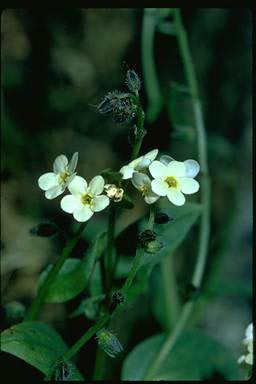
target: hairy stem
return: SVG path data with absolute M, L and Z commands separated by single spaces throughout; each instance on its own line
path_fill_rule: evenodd
M 42 305 L 50 287 L 65 261 L 70 255 L 81 235 L 87 223 L 86 221 L 85 223 L 81 224 L 77 232 L 74 237 L 69 240 L 67 244 L 64 248 L 60 256 L 52 267 L 43 284 L 39 290 L 36 298 L 33 302 L 25 319 L 30 321 L 36 319 L 40 311 Z
M 179 47 L 187 82 L 192 100 L 193 111 L 194 119 L 198 142 L 198 156 L 202 174 L 201 185 L 201 195 L 202 211 L 199 234 L 199 246 L 196 263 L 192 279 L 192 284 L 198 289 L 201 284 L 206 263 L 210 229 L 210 187 L 208 175 L 207 150 L 206 138 L 201 101 L 199 99 L 198 89 L 193 62 L 188 43 L 187 35 L 183 25 L 179 9 L 174 9 L 174 19 Z M 154 378 L 154 375 L 172 349 L 176 341 L 183 329 L 190 315 L 194 305 L 194 301 L 189 301 L 184 306 L 173 330 L 166 339 L 159 350 L 144 379 L 147 380 Z

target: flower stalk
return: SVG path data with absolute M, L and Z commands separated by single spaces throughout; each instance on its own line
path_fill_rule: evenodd
M 44 300 L 49 290 L 52 283 L 66 260 L 70 255 L 78 241 L 87 223 L 87 222 L 81 224 L 77 232 L 73 238 L 69 240 L 67 244 L 64 248 L 61 255 L 53 266 L 43 284 L 39 290 L 36 298 L 33 302 L 27 314 L 26 319 L 28 321 L 36 320 L 37 317 L 44 302 Z

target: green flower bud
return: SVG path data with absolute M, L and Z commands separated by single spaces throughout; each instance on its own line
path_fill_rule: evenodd
M 104 328 L 97 332 L 96 339 L 97 337 L 99 347 L 107 354 L 111 357 L 115 358 L 117 354 L 123 351 L 123 348 L 118 339 L 113 333 L 108 330 Z
M 155 240 L 151 241 L 147 242 L 147 243 L 144 248 L 147 253 L 154 254 L 158 252 L 163 249 L 164 245 L 163 243 L 158 241 L 159 240 Z
M 13 301 L 8 303 L 3 306 L 4 311 L 7 322 L 12 324 L 15 323 L 22 321 L 25 315 L 25 306 L 21 303 L 17 301 Z
M 126 77 L 126 83 L 128 88 L 131 92 L 138 93 L 138 92 L 141 88 L 141 82 L 138 75 L 137 74 L 134 70 L 130 70 L 130 68 L 127 72 Z

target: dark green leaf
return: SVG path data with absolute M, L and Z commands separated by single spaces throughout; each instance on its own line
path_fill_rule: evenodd
M 169 355 L 163 363 L 159 367 L 152 380 L 202 380 L 217 372 L 222 375 L 228 380 L 233 380 L 240 379 L 239 369 L 235 358 L 231 354 L 229 350 L 216 340 L 199 330 L 185 331 L 181 334 Z M 122 380 L 143 380 L 156 356 L 164 340 L 164 334 L 159 334 L 146 339 L 135 347 L 126 358 L 123 365 L 122 374 Z
M 36 322 L 22 322 L 6 330 L 1 333 L 1 345 L 2 351 L 9 353 L 23 360 L 37 369 L 47 375 L 53 364 L 67 351 L 67 346 L 58 333 L 51 328 L 47 324 Z M 72 375 L 69 379 L 74 381 L 83 380 L 82 376 L 75 366 L 73 364 Z
M 97 259 L 104 250 L 106 243 L 106 235 L 104 232 L 94 240 L 82 259 L 67 259 L 58 274 L 51 286 L 45 299 L 45 302 L 52 303 L 61 303 L 72 299 L 84 290 L 93 271 Z M 47 276 L 52 267 L 51 265 L 44 271 L 43 271 L 39 279 L 39 288 Z

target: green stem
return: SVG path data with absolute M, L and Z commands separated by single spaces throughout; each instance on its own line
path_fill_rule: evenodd
M 131 285 L 135 277 L 139 267 L 142 258 L 144 254 L 144 249 L 140 246 L 136 249 L 136 254 L 130 271 L 124 284 L 122 288 L 123 291 L 127 291 Z M 150 207 L 149 219 L 148 222 L 146 229 L 152 230 L 153 229 L 155 214 L 155 208 L 152 204 Z
M 144 124 L 145 118 L 145 114 L 140 103 L 138 99 L 137 98 L 138 114 L 138 119 L 137 124 L 138 124 L 136 137 L 135 142 L 133 146 L 131 158 L 131 161 L 137 158 L 139 154 L 143 140 L 143 139 L 145 135 Z
M 97 348 L 96 355 L 95 368 L 94 366 L 93 380 L 97 381 L 102 380 L 104 375 L 105 359 L 105 352 L 99 348 L 99 345 Z
M 142 26 L 142 58 L 143 76 L 145 87 L 146 93 L 148 98 L 147 119 L 150 123 L 156 117 L 163 104 L 163 100 L 159 84 L 155 62 L 154 57 L 154 39 L 157 21 L 157 16 L 158 8 L 146 8 L 144 11 Z
M 174 9 L 174 18 L 177 37 L 186 77 L 192 99 L 193 110 L 195 125 L 198 141 L 198 156 L 202 174 L 201 185 L 201 195 L 202 211 L 199 234 L 199 246 L 196 264 L 192 278 L 192 284 L 198 289 L 201 284 L 206 263 L 210 229 L 210 185 L 208 175 L 207 150 L 205 129 L 204 125 L 202 107 L 201 102 L 198 97 L 198 89 L 193 62 L 190 51 L 186 32 L 183 25 L 179 9 Z M 194 301 L 189 301 L 184 306 L 173 330 L 166 339 L 157 353 L 154 360 L 144 378 L 146 380 L 152 379 L 159 368 L 170 352 L 179 336 L 186 324 L 194 305 Z
M 108 225 L 108 233 L 107 254 L 107 258 L 106 279 L 106 286 L 107 292 L 108 294 L 111 288 L 113 271 L 113 253 L 114 239 L 115 225 L 116 213 L 114 205 L 111 204 L 110 207 Z
M 50 287 L 59 271 L 63 265 L 65 261 L 71 253 L 75 246 L 87 223 L 88 222 L 84 222 L 79 228 L 77 232 L 73 238 L 69 240 L 67 244 L 64 248 L 61 255 L 51 269 L 39 291 L 36 298 L 33 302 L 30 308 L 26 317 L 26 321 L 27 320 L 31 321 L 36 319 L 40 311 L 42 305 Z
M 173 261 L 173 254 L 170 254 L 162 260 L 161 265 L 161 269 L 163 285 L 164 305 L 165 309 L 164 314 L 165 312 L 165 326 L 167 331 L 170 331 L 177 320 L 180 308 L 179 298 L 178 298 L 174 268 Z

